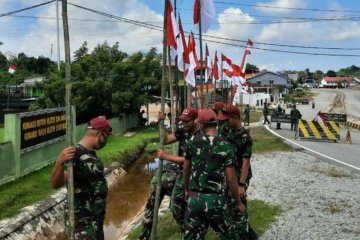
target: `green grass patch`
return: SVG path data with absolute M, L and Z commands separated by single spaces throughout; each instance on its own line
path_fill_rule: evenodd
M 265 203 L 265 202 L 257 200 L 249 200 L 248 203 L 249 208 L 250 224 L 257 234 L 260 236 L 274 223 L 281 212 L 281 208 L 278 206 L 273 206 Z M 159 217 L 157 234 L 157 239 L 162 240 L 174 240 L 181 239 L 181 233 L 179 228 L 176 222 L 172 217 L 171 213 L 168 210 L 165 214 Z M 143 227 L 139 226 L 130 233 L 127 238 L 129 240 L 134 240 L 139 239 L 141 232 L 142 228 Z M 208 240 L 216 240 L 218 239 L 210 227 L 205 239 Z
M 284 143 L 282 139 L 274 136 L 270 134 L 267 130 L 261 127 L 257 127 L 255 128 L 251 128 L 250 133 L 251 136 L 253 140 L 253 152 L 256 153 L 261 153 L 273 151 L 292 151 L 292 148 Z
M 35 203 L 49 196 L 56 191 L 51 188 L 50 178 L 53 165 L 52 163 L 51 165 L 29 174 L 12 182 L 0 186 L 0 220 L 9 217 L 11 217 L 19 213 L 22 208 Z M 145 146 L 146 143 L 152 139 L 158 137 L 158 130 L 154 128 L 143 129 L 133 137 L 111 136 L 106 147 L 98 152 L 98 155 L 103 161 L 106 166 L 120 158 L 124 154 L 137 150 L 141 146 Z
M 0 143 L 4 141 L 4 128 L 0 128 Z

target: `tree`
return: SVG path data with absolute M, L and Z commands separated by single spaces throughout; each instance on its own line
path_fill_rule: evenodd
M 332 70 L 328 70 L 326 74 L 326 76 L 331 77 L 336 77 L 337 76 L 336 72 Z
M 253 73 L 257 73 L 259 72 L 259 68 L 255 65 L 253 65 L 249 63 L 246 64 L 245 72 L 246 74 Z
M 77 122 L 82 123 L 95 116 L 102 115 L 109 117 L 115 116 L 124 112 L 138 112 L 141 106 L 151 101 L 150 95 L 159 95 L 160 91 L 161 67 L 160 61 L 162 57 L 157 54 L 155 47 L 146 54 L 139 52 L 129 56 L 125 53 L 120 51 L 118 43 L 110 47 L 106 42 L 96 46 L 93 51 L 89 54 L 85 43 L 75 52 L 76 60 L 72 64 L 72 80 L 73 84 L 72 91 L 72 104 L 76 106 L 77 112 Z M 43 95 L 36 101 L 34 108 L 40 108 L 60 106 L 64 106 L 64 83 L 63 79 L 65 75 L 63 67 L 60 73 L 51 74 L 47 80 L 41 83 L 40 87 L 43 91 Z

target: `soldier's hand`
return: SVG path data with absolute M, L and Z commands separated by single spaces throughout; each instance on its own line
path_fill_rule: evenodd
M 156 157 L 163 159 L 167 159 L 168 153 L 166 150 L 160 149 L 157 151 Z
M 238 186 L 238 190 L 240 195 L 240 198 L 243 198 L 245 195 L 245 187 L 243 186 Z
M 246 207 L 242 202 L 239 206 L 238 204 L 238 208 L 239 210 L 241 215 L 243 215 L 245 213 Z
M 166 118 L 166 114 L 163 112 L 159 112 L 158 115 L 158 121 L 163 120 L 167 119 Z
M 75 147 L 68 147 L 64 149 L 59 155 L 57 159 L 57 162 L 61 164 L 63 164 L 68 161 L 72 160 L 74 157 L 74 156 L 76 149 Z

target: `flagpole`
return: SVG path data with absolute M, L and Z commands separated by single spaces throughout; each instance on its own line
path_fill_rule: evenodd
M 72 86 L 71 79 L 71 67 L 70 48 L 69 31 L 67 9 L 67 0 L 62 0 L 62 10 L 63 28 L 64 34 L 65 56 L 65 67 L 66 89 L 65 95 L 66 109 L 66 137 L 68 146 L 73 146 L 73 135 L 71 107 L 71 90 Z M 67 179 L 68 199 L 67 197 L 68 202 L 70 226 L 68 237 L 71 240 L 75 239 L 75 224 L 74 201 L 74 197 L 73 174 L 73 162 L 69 161 L 66 165 Z
M 165 0 L 164 12 L 163 35 L 163 49 L 162 70 L 161 93 L 161 112 L 165 113 L 165 90 L 166 84 L 165 86 L 166 78 L 166 53 L 167 39 L 166 32 L 167 16 L 167 12 L 168 2 L 169 1 Z M 158 215 L 158 211 L 160 200 L 161 184 L 161 180 L 163 168 L 163 160 L 159 158 L 159 165 L 157 171 L 157 185 L 155 198 L 155 202 L 153 219 L 153 223 L 151 233 L 151 240 L 155 240 L 156 238 L 157 226 Z M 164 120 L 160 120 L 159 125 L 160 137 L 160 141 L 159 141 L 161 150 L 162 149 L 164 149 L 164 138 L 165 134 L 164 127 Z
M 223 102 L 224 102 L 224 95 L 223 90 L 224 92 L 223 87 L 224 82 L 223 77 L 223 65 L 222 56 L 221 58 L 221 94 Z M 226 101 L 225 102 L 226 104 Z
M 58 4 L 58 0 L 56 0 L 56 11 L 57 27 L 57 58 L 58 62 L 57 60 L 58 71 L 60 71 L 60 39 L 59 41 L 60 36 L 58 35 L 60 35 L 59 30 L 59 15 Z
M 200 80 L 201 86 L 200 84 L 200 89 L 201 95 L 203 92 L 203 56 L 202 51 L 203 53 L 202 44 L 202 36 L 201 19 L 201 0 L 199 0 L 199 7 L 198 11 L 199 17 L 199 34 L 200 52 Z M 195 81 L 196 79 L 196 72 L 195 74 Z

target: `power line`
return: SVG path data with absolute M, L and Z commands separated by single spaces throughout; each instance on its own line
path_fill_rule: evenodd
M 282 7 L 266 5 L 252 4 L 246 4 L 230 2 L 218 1 L 214 1 L 214 3 L 230 5 L 246 6 L 250 7 L 263 8 L 284 9 L 291 10 L 308 11 L 327 12 L 345 12 L 350 13 L 348 12 L 355 13 L 359 13 L 360 11 L 358 10 L 342 10 L 328 9 L 330 10 L 311 8 L 304 8 L 286 7 Z
M 151 29 L 155 30 L 162 31 L 162 27 L 160 26 L 148 24 L 147 23 L 129 19 L 119 17 L 109 14 L 105 13 L 95 10 L 83 7 L 75 4 L 70 4 L 76 7 L 80 7 L 82 9 L 89 11 L 105 16 L 112 18 L 118 19 L 122 21 L 126 19 L 126 22 L 131 23 L 135 23 L 140 26 L 147 28 L 147 26 L 151 26 Z M 281 47 L 302 48 L 316 49 L 331 50 L 360 50 L 360 48 L 329 48 L 331 47 L 326 48 L 322 47 L 306 46 L 295 45 L 277 44 L 268 43 L 260 42 L 254 42 L 255 44 L 266 45 L 277 46 Z M 202 34 L 205 37 L 224 40 L 229 41 L 243 42 L 245 43 L 248 41 L 242 40 L 220 37 L 209 35 Z M 273 51 L 277 51 L 281 52 L 282 50 L 269 49 L 261 48 L 257 48 L 260 50 Z M 336 54 L 328 55 L 330 54 L 325 54 L 325 56 L 344 56 L 342 55 Z M 219 41 L 214 41 L 213 39 L 213 42 L 220 43 Z M 345 55 L 348 56 L 358 56 L 356 55 Z M 295 52 L 295 51 L 291 53 L 302 53 L 300 52 Z M 237 46 L 244 47 L 246 46 L 234 45 Z M 287 52 L 292 52 L 290 51 L 284 51 Z M 189 33 L 191 32 L 187 32 L 185 33 Z
M 1 14 L 0 13 L 0 17 L 10 16 L 11 15 L 21 12 L 28 10 L 29 10 L 42 6 L 46 5 L 55 1 L 56 0 L 52 0 L 50 1 L 36 5 L 35 5 L 25 8 L 13 11 Z

